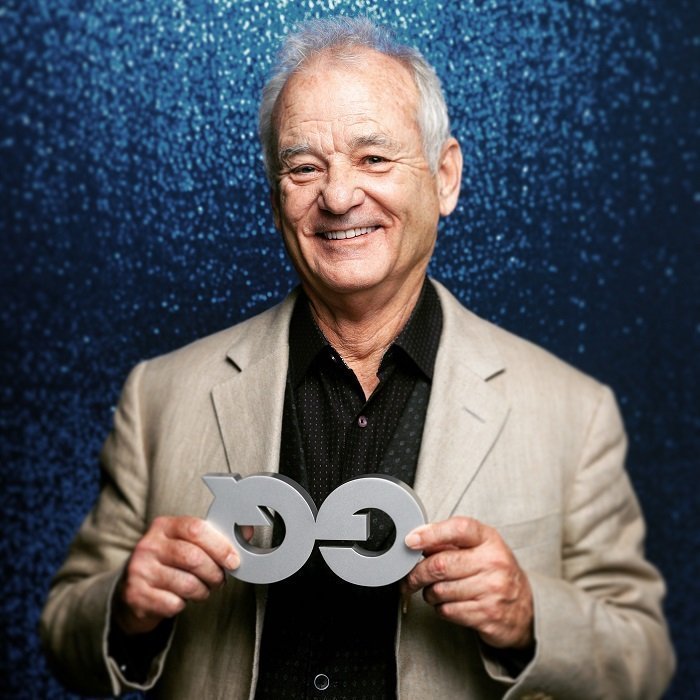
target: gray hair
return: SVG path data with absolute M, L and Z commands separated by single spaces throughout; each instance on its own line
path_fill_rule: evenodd
M 417 49 L 397 42 L 389 30 L 377 25 L 367 18 L 336 17 L 309 21 L 287 36 L 280 51 L 274 71 L 264 87 L 259 114 L 259 135 L 262 146 L 266 174 L 270 185 L 275 189 L 278 166 L 277 135 L 273 121 L 275 108 L 278 98 L 289 78 L 301 69 L 306 62 L 327 51 L 331 51 L 335 59 L 347 64 L 356 63 L 358 47 L 368 48 L 397 60 L 411 72 L 417 88 L 419 99 L 417 118 L 422 137 L 425 156 L 431 170 L 436 173 L 442 147 L 450 135 L 449 117 L 439 78 L 432 67 Z

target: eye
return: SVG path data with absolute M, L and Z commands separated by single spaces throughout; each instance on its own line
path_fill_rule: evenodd
M 374 165 L 383 163 L 387 162 L 385 158 L 381 156 L 375 155 L 370 155 L 365 157 L 365 162 L 370 165 Z
M 311 163 L 304 163 L 299 165 L 294 166 L 289 169 L 288 174 L 292 181 L 300 184 L 316 180 L 321 168 Z

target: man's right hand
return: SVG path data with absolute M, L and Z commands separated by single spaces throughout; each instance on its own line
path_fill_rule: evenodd
M 116 590 L 113 609 L 114 620 L 125 634 L 137 634 L 151 632 L 164 619 L 173 617 L 183 610 L 188 600 L 202 601 L 209 597 L 211 592 L 225 583 L 225 569 L 236 569 L 241 561 L 236 550 L 226 537 L 204 520 L 190 516 L 164 517 L 155 519 L 146 533 L 135 547 Z

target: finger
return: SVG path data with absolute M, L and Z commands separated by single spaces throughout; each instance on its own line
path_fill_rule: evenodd
M 161 566 L 153 571 L 151 579 L 147 583 L 152 590 L 173 594 L 184 601 L 192 600 L 199 601 L 206 600 L 215 586 L 210 585 L 191 573 L 180 569 Z
M 452 601 L 438 604 L 434 606 L 436 613 L 442 618 L 457 624 L 479 630 L 489 624 L 490 620 L 488 612 L 480 601 L 474 600 Z
M 119 593 L 115 599 L 113 610 L 115 620 L 122 630 L 128 634 L 148 632 L 155 628 L 163 619 L 173 617 L 184 609 L 186 601 L 173 592 L 153 587 L 142 579 L 125 579 L 120 587 Z
M 209 555 L 206 551 L 199 546 L 184 540 L 170 540 L 161 557 L 160 563 L 169 571 L 178 570 L 189 573 L 198 579 L 208 588 L 214 588 L 224 584 L 225 576 L 223 569 Z
M 154 534 L 142 539 L 136 546 L 126 568 L 126 582 L 142 582 L 149 587 L 171 591 L 186 598 L 202 599 L 210 589 L 220 586 L 224 581 L 225 575 L 222 569 L 198 546 L 182 540 L 171 540 L 165 537 Z
M 424 587 L 440 582 L 467 578 L 472 577 L 480 573 L 482 569 L 479 558 L 475 556 L 473 550 L 465 549 L 458 550 L 452 549 L 438 552 L 430 555 L 417 564 L 405 579 L 408 592 L 414 592 Z
M 150 617 L 162 619 L 174 617 L 184 610 L 186 604 L 185 600 L 173 592 L 161 589 L 154 589 L 150 588 L 148 598 L 144 601 L 148 608 Z
M 248 525 L 239 526 L 242 535 L 246 541 L 250 542 L 255 532 L 255 527 Z
M 431 552 L 441 551 L 448 548 L 468 548 L 475 547 L 486 541 L 490 529 L 477 520 L 464 516 L 454 516 L 446 520 L 421 526 L 411 531 L 405 538 L 405 543 L 409 548 Z
M 492 646 L 502 648 L 527 648 L 533 643 L 532 613 L 527 607 L 519 606 L 510 607 L 502 606 L 497 608 L 485 601 L 478 600 L 448 602 L 435 606 L 436 613 L 442 618 L 456 624 L 472 628 L 477 631 L 483 641 Z
M 473 577 L 465 579 L 460 579 L 448 581 L 442 581 L 423 587 L 423 597 L 430 605 L 439 606 L 447 603 L 458 602 L 465 602 L 483 598 L 487 590 L 481 577 Z
M 172 539 L 181 539 L 196 545 L 205 551 L 218 566 L 225 569 L 234 569 L 239 566 L 240 560 L 237 550 L 225 536 L 206 521 L 199 518 L 188 516 L 179 516 L 167 519 L 164 531 L 167 536 Z

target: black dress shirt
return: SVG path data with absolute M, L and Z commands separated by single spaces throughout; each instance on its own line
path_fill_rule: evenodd
M 318 508 L 331 491 L 349 479 L 367 473 L 391 474 L 412 486 L 442 325 L 442 311 L 433 285 L 426 279 L 418 303 L 405 327 L 384 355 L 378 372 L 379 384 L 367 401 L 357 378 L 318 329 L 305 296 L 301 294 L 294 309 L 289 332 L 290 355 L 283 419 L 280 471 L 306 487 Z M 398 584 L 375 588 L 350 585 L 330 571 L 316 548 L 305 566 L 291 578 L 269 585 L 256 700 L 276 700 L 309 698 L 382 700 L 396 696 L 395 640 L 398 609 Z M 395 537 L 392 521 L 380 511 L 370 511 L 370 539 L 361 546 L 376 552 L 387 548 Z M 283 537 L 283 523 L 277 522 L 273 539 L 279 543 Z

